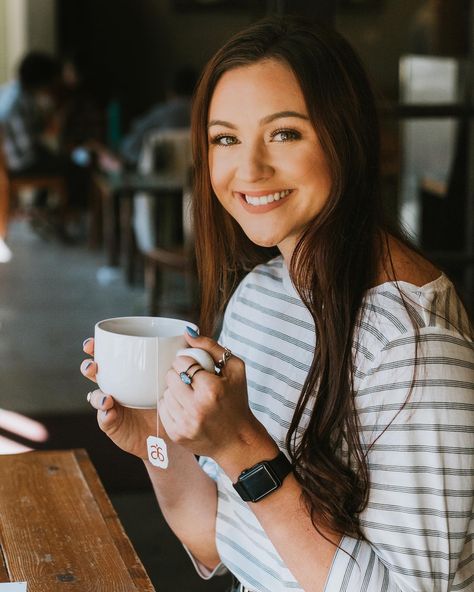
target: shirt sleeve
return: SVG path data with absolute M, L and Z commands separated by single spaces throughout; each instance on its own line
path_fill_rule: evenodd
M 212 570 L 211 570 L 205 566 L 194 557 L 186 545 L 182 545 L 190 558 L 192 563 L 200 577 L 205 580 L 208 580 L 217 575 L 225 575 L 228 571 L 224 564 L 221 562 Z M 206 457 L 200 457 L 199 463 L 204 472 L 216 482 L 218 469 L 216 462 L 210 458 Z
M 406 335 L 389 342 L 368 369 L 364 369 L 355 394 L 362 445 L 366 452 L 370 477 L 370 495 L 367 507 L 359 517 L 365 540 L 358 540 L 345 536 L 337 550 L 326 584 L 325 592 L 447 592 L 453 590 L 469 590 L 473 584 L 473 555 L 474 443 L 473 426 L 474 356 L 473 345 L 453 332 L 432 328 L 421 329 L 420 335 Z

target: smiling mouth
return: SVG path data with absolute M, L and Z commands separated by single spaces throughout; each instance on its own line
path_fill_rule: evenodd
M 253 206 L 261 206 L 269 204 L 280 200 L 288 196 L 292 191 L 291 189 L 285 190 L 260 196 L 252 196 L 242 193 L 239 194 L 247 203 Z

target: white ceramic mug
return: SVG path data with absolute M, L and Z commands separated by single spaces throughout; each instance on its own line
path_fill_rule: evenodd
M 97 383 L 102 391 L 113 396 L 116 401 L 125 406 L 135 408 L 155 408 L 166 387 L 166 373 L 171 368 L 174 358 L 178 355 L 185 355 L 193 358 L 207 371 L 214 372 L 214 362 L 206 351 L 195 348 L 188 348 L 184 336 L 187 326 L 197 329 L 195 325 L 187 321 L 177 319 L 158 317 L 120 317 L 99 321 L 95 327 L 95 345 L 94 358 L 97 365 Z

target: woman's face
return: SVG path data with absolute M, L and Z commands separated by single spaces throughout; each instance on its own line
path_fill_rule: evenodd
M 288 66 L 276 60 L 263 60 L 254 64 L 236 68 L 225 73 L 218 82 L 210 104 L 208 130 L 210 175 L 213 188 L 221 204 L 240 225 L 248 237 L 255 243 L 262 246 L 277 246 L 288 262 L 297 241 L 308 222 L 315 218 L 326 202 L 331 188 L 330 172 L 315 130 L 311 124 L 301 89 L 295 76 Z

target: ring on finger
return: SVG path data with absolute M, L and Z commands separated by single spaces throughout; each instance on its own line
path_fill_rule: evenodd
M 192 378 L 194 375 L 199 369 L 195 371 L 192 375 L 189 375 L 188 372 L 193 366 L 199 365 L 198 363 L 194 362 L 185 370 L 181 372 L 178 373 L 179 376 L 182 382 L 187 385 L 191 385 L 192 381 Z
M 221 358 L 216 364 L 216 374 L 220 374 L 227 362 L 233 354 L 232 354 L 231 350 L 225 347 L 224 346 L 224 351 Z
M 200 366 L 193 372 L 194 373 L 190 376 L 191 380 L 192 380 L 196 374 L 200 371 L 202 371 L 205 369 Z

